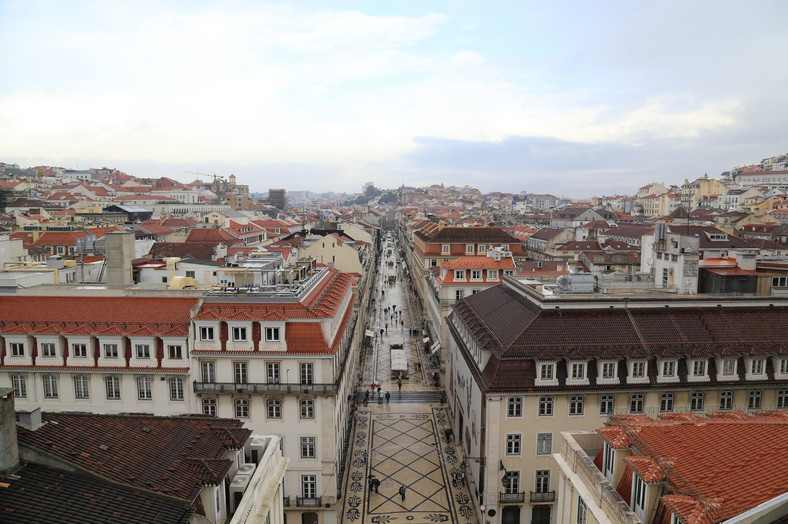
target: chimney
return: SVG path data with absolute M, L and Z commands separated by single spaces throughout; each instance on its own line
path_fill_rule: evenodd
M 40 407 L 30 411 L 19 411 L 19 424 L 28 429 L 33 431 L 39 428 L 42 424 L 41 410 Z
M 0 473 L 7 473 L 12 471 L 18 467 L 19 463 L 19 453 L 17 437 L 16 422 L 14 403 L 14 388 L 0 388 Z
M 129 285 L 133 284 L 132 271 L 131 262 L 135 256 L 134 233 L 128 232 L 114 232 L 105 234 L 106 244 L 106 250 L 105 254 L 107 273 L 107 285 Z

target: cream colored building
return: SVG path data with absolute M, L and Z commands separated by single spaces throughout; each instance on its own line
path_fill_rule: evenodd
M 562 431 L 596 430 L 613 413 L 659 414 L 735 410 L 788 409 L 788 351 L 782 350 L 784 335 L 781 327 L 788 316 L 788 301 L 749 298 L 683 297 L 674 299 L 575 295 L 543 295 L 509 277 L 500 285 L 466 298 L 455 306 L 449 324 L 449 342 L 447 350 L 446 383 L 452 426 L 466 457 L 467 476 L 479 520 L 492 523 L 556 523 L 559 467 L 553 456 Z

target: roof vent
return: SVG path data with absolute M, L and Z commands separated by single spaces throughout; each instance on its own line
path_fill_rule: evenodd
M 146 426 L 142 428 L 142 431 L 148 433 L 152 433 L 152 429 Z
M 19 417 L 19 424 L 28 429 L 33 431 L 37 429 L 42 426 L 42 422 L 41 411 L 40 407 L 30 411 L 18 411 Z

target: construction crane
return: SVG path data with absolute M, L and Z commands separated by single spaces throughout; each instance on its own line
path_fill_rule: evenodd
M 184 171 L 184 173 L 192 174 L 197 175 L 201 177 L 213 177 L 213 182 L 210 186 L 215 190 L 219 190 L 219 185 L 217 179 L 223 182 L 227 182 L 224 176 L 218 175 L 214 173 L 213 174 L 203 173 L 196 171 Z

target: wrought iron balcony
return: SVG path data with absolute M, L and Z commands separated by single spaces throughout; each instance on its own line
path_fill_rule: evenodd
M 193 381 L 193 393 L 224 394 L 242 394 L 246 393 L 283 394 L 313 394 L 317 395 L 324 394 L 333 395 L 337 393 L 337 385 L 332 383 L 321 384 L 277 383 L 245 383 L 223 382 L 205 382 Z
M 283 496 L 283 506 L 285 507 L 289 507 L 290 505 L 290 496 Z
M 296 497 L 296 505 L 299 507 L 318 507 L 322 506 L 322 497 Z
M 523 492 L 508 493 L 504 492 L 499 492 L 499 503 L 523 503 L 525 499 L 525 493 Z
M 534 503 L 535 502 L 541 503 L 548 502 L 555 502 L 555 497 L 556 491 L 548 491 L 540 492 L 530 491 L 530 502 Z

